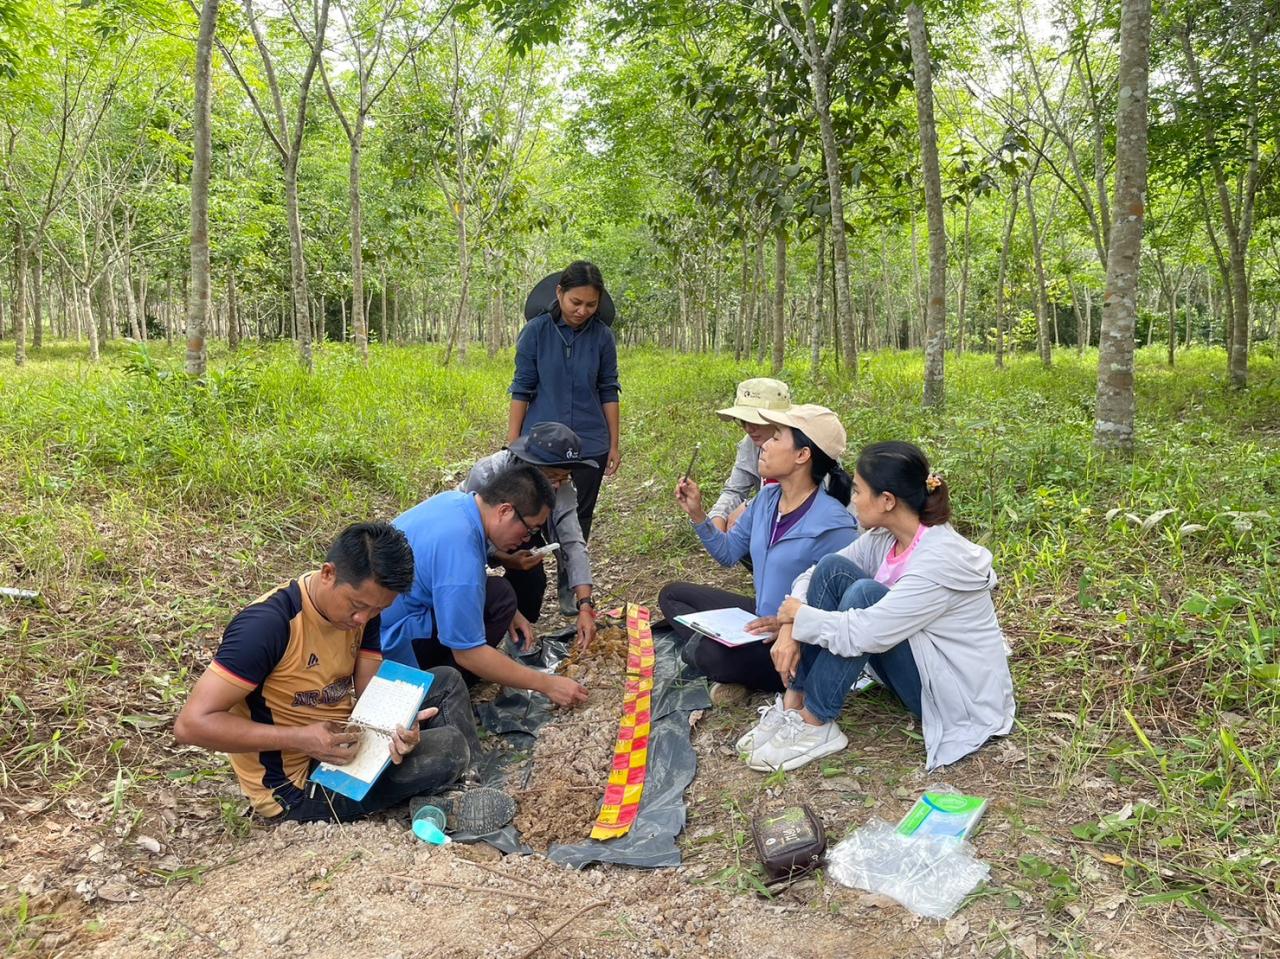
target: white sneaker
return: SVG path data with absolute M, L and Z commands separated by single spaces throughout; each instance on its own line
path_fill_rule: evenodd
M 786 712 L 784 708 L 782 695 L 778 695 L 772 704 L 759 707 L 758 711 L 760 718 L 757 724 L 736 741 L 736 749 L 745 758 L 752 752 L 774 735 L 780 729 Z
M 800 767 L 814 760 L 842 750 L 847 746 L 848 740 L 834 721 L 816 726 L 807 724 L 799 712 L 789 711 L 782 726 L 764 744 L 753 751 L 748 761 L 749 768 L 759 771 L 792 770 Z

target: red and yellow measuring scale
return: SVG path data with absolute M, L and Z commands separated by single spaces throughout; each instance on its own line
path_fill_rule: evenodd
M 655 655 L 648 608 L 628 603 L 626 610 L 628 645 L 627 674 L 623 705 L 612 765 L 603 803 L 591 833 L 593 839 L 610 839 L 624 835 L 630 830 L 637 816 L 646 775 L 651 716 L 651 700 L 654 677 Z

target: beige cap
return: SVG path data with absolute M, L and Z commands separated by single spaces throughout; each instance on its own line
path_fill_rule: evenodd
M 716 411 L 721 418 L 728 421 L 741 420 L 757 425 L 767 425 L 765 420 L 761 418 L 759 411 L 763 409 L 774 410 L 786 410 L 791 407 L 791 397 L 788 385 L 780 380 L 768 378 L 752 378 L 738 384 L 734 406 Z
M 835 413 L 826 407 L 813 404 L 800 404 L 783 411 L 762 410 L 761 415 L 767 423 L 795 428 L 803 432 L 830 458 L 838 461 L 847 449 L 847 434 Z

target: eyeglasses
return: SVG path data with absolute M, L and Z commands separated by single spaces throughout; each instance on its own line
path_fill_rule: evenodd
M 525 519 L 517 507 L 513 504 L 509 504 L 516 516 L 524 526 L 530 535 L 534 535 L 538 533 L 540 528 L 535 526 L 531 526 Z

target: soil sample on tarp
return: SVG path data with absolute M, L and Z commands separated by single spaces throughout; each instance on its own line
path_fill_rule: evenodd
M 570 710 L 557 710 L 558 716 L 540 730 L 531 758 L 532 772 L 526 788 L 514 794 L 519 808 L 514 822 L 524 842 L 541 853 L 554 844 L 583 842 L 589 835 L 601 803 L 610 770 L 624 691 L 628 643 L 625 629 L 602 619 L 596 640 L 586 653 L 573 652 L 556 670 L 587 686 L 590 696 L 585 706 Z

